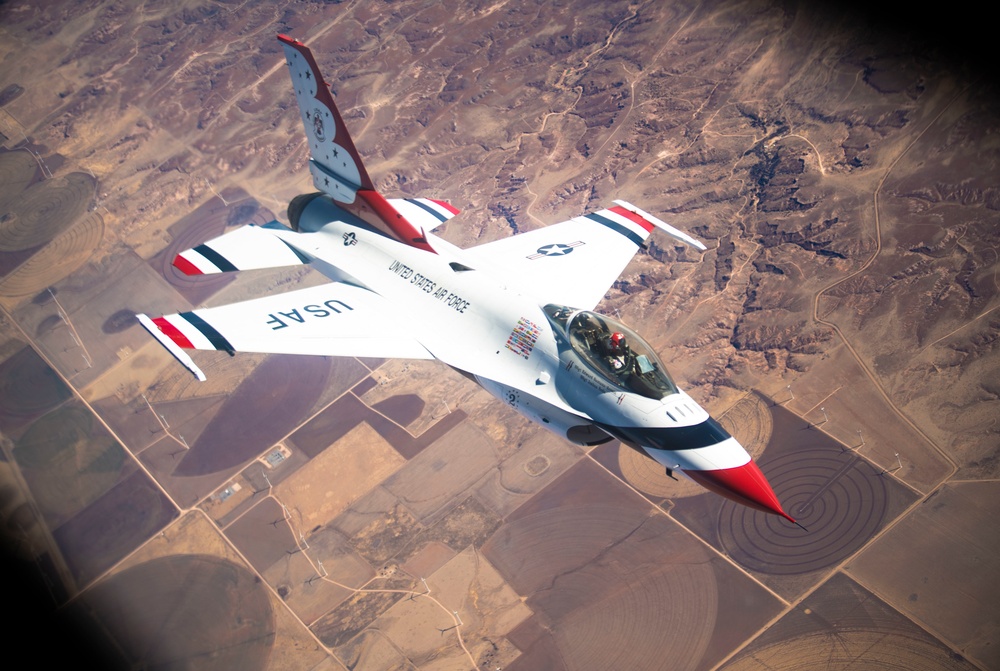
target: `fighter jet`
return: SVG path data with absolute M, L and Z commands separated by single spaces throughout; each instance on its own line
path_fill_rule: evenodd
M 154 318 L 139 314 L 139 322 L 201 381 L 206 377 L 184 349 L 382 358 L 436 359 L 464 374 L 516 411 L 573 443 L 589 446 L 616 439 L 660 463 L 672 477 L 678 471 L 717 494 L 760 511 L 776 514 L 794 523 L 745 449 L 673 380 L 651 346 L 621 321 L 593 311 L 633 256 L 655 230 L 703 252 L 703 243 L 627 202 L 512 237 L 462 249 L 433 234 L 433 229 L 459 213 L 450 203 L 428 198 L 385 198 L 375 188 L 310 50 L 301 42 L 279 34 L 311 152 L 309 167 L 317 192 L 296 196 L 288 207 L 289 227 L 275 221 L 262 226 L 248 225 L 180 253 L 172 263 L 185 274 L 198 275 L 308 264 L 331 280 L 321 286 Z

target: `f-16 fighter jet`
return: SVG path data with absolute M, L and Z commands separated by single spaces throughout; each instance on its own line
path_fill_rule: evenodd
M 279 34 L 311 152 L 309 167 L 317 192 L 297 196 L 288 207 L 289 227 L 276 222 L 261 226 L 246 226 L 178 254 L 173 264 L 189 276 L 308 264 L 331 280 L 320 286 L 233 304 L 152 318 L 139 314 L 141 324 L 201 380 L 205 376 L 184 349 L 384 358 L 437 359 L 467 376 L 515 410 L 575 444 L 593 445 L 616 439 L 655 460 L 671 475 L 679 471 L 709 490 L 744 505 L 794 521 L 783 509 L 769 483 L 743 447 L 672 379 L 655 351 L 633 329 L 593 309 L 651 233 L 668 235 L 699 250 L 707 249 L 700 241 L 624 201 L 568 221 L 463 250 L 434 235 L 433 229 L 459 212 L 446 202 L 427 198 L 386 199 L 374 187 L 310 50 L 301 42 Z

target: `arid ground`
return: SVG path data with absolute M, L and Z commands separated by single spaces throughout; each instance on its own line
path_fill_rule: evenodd
M 879 19 L 860 7 L 770 1 L 405 0 L 360 2 L 193 0 L 172 3 L 47 1 L 0 3 L 0 506 L 12 640 L 30 631 L 39 663 L 95 655 L 105 668 L 294 669 L 676 669 L 681 670 L 1000 669 L 1000 349 L 1000 109 L 994 73 L 978 60 L 984 30 L 947 16 Z M 195 352 L 209 380 L 200 384 L 138 326 L 134 313 L 163 314 L 321 284 L 326 279 L 309 267 L 190 279 L 169 265 L 175 254 L 243 224 L 285 220 L 288 200 L 311 189 L 305 140 L 275 33 L 289 34 L 311 45 L 377 186 L 386 194 L 444 199 L 463 211 L 438 232 L 461 247 L 480 244 L 628 200 L 706 241 L 705 254 L 653 235 L 599 306 L 647 336 L 683 387 L 750 449 L 801 528 L 710 495 L 615 442 L 585 450 L 528 423 L 456 372 L 434 362 Z

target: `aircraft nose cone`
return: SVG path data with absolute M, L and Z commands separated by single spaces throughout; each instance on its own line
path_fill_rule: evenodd
M 693 480 L 707 489 L 731 500 L 754 509 L 780 516 L 796 524 L 795 520 L 785 512 L 767 480 L 754 461 L 752 460 L 743 465 L 731 468 L 714 470 L 684 470 L 685 474 Z

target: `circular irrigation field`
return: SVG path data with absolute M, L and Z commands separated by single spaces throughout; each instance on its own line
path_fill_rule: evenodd
M 13 297 L 21 297 L 34 294 L 57 282 L 83 266 L 91 257 L 103 239 L 105 227 L 103 218 L 95 212 L 91 212 L 76 220 L 70 228 L 62 232 L 15 269 L 0 284 L 0 294 Z
M 715 630 L 719 597 L 716 575 L 702 548 L 681 543 L 682 533 L 662 516 L 647 517 L 644 511 L 606 503 L 565 506 L 534 513 L 504 525 L 487 543 L 484 552 L 517 592 L 528 596 L 528 605 L 550 622 L 553 639 L 568 668 L 643 668 L 653 659 L 701 659 Z
M 5 193 L 0 194 L 0 285 L 0 296 L 21 297 L 33 294 L 57 282 L 82 266 L 102 242 L 105 222 L 96 212 L 86 212 L 93 199 L 97 181 L 93 176 L 79 172 L 43 180 L 34 158 L 26 151 L 0 152 L 0 183 L 6 186 Z
M 727 671 L 758 671 L 765 668 L 774 671 L 860 671 L 864 669 L 877 669 L 881 671 L 965 671 L 971 667 L 967 662 L 950 654 L 946 648 L 916 637 L 876 629 L 872 630 L 843 630 L 799 636 L 756 650 L 750 655 L 741 655 L 723 667 Z
M 165 250 L 158 255 L 158 266 L 153 265 L 171 285 L 180 289 L 195 288 L 210 295 L 232 281 L 232 275 L 225 273 L 189 276 L 171 264 L 180 252 L 196 247 L 210 239 L 221 235 L 224 231 L 224 224 L 221 219 L 222 215 L 218 212 L 206 215 L 203 219 L 191 220 L 189 224 L 176 231 L 171 242 Z
M 254 575 L 244 568 L 225 559 L 207 555 L 174 555 L 151 560 L 115 574 L 95 587 L 85 598 L 93 616 L 99 621 L 136 668 L 197 668 L 206 671 L 235 669 L 254 671 L 266 669 L 275 635 L 275 623 L 267 591 Z
M 774 515 L 765 514 L 728 501 L 721 507 L 719 523 L 720 540 L 726 552 L 746 568 L 764 573 L 786 575 L 803 574 L 837 564 L 861 547 L 882 524 L 888 508 L 888 491 L 885 480 L 864 461 L 855 455 L 828 449 L 805 448 L 793 453 L 786 453 L 768 461 L 768 478 L 776 491 L 781 492 L 786 511 L 809 531 L 805 531 Z
M 25 346 L 5 361 L 0 362 L 0 415 L 19 418 L 32 418 L 40 416 L 73 396 L 72 392 L 30 347 Z
M 9 209 L 0 218 L 0 252 L 13 252 L 37 247 L 48 242 L 70 226 L 83 214 L 94 193 L 96 180 L 84 173 L 72 173 L 64 177 L 55 178 L 34 184 L 22 192 L 19 198 L 8 205 Z
M 672 499 L 701 494 L 705 491 L 702 487 L 680 474 L 676 474 L 674 479 L 667 475 L 664 467 L 650 457 L 640 453 L 625 445 L 620 445 L 618 455 L 618 464 L 624 479 L 638 490 L 649 495 L 666 499 Z

